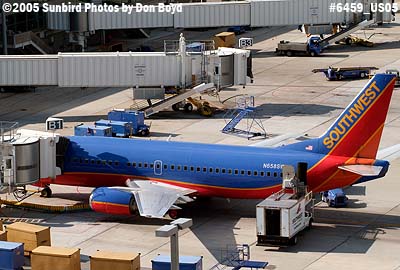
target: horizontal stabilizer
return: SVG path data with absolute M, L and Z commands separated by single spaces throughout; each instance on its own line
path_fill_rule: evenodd
M 379 176 L 380 173 L 383 168 L 382 166 L 364 165 L 346 165 L 342 166 L 339 166 L 338 168 L 343 170 L 351 172 L 357 174 L 361 176 Z

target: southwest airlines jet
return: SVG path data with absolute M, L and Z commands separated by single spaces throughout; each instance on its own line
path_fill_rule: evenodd
M 62 174 L 51 180 L 41 180 L 42 185 L 56 184 L 97 187 L 90 196 L 90 206 L 94 211 L 116 214 L 138 214 L 142 216 L 159 218 L 178 209 L 177 205 L 190 201 L 195 197 L 264 198 L 281 189 L 282 179 L 282 165 L 296 166 L 298 162 L 307 162 L 307 181 L 309 189 L 316 192 L 347 186 L 383 177 L 389 168 L 389 161 L 375 159 L 377 152 L 396 79 L 394 75 L 378 74 L 373 77 L 324 134 L 317 138 L 274 148 L 223 145 L 99 137 L 72 136 L 65 139 L 65 150 L 60 157 Z

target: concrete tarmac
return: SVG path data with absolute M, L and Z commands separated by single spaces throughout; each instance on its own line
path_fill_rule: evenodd
M 256 247 L 256 234 L 255 205 L 259 202 L 252 200 L 229 200 L 216 198 L 187 205 L 183 214 L 194 219 L 194 226 L 179 233 L 181 255 L 202 255 L 205 270 L 224 260 L 227 247 L 246 243 L 251 245 L 251 259 L 270 262 L 267 269 L 377 269 L 400 269 L 400 200 L 399 191 L 400 159 L 392 161 L 390 170 L 385 178 L 359 185 L 348 190 L 350 201 L 349 207 L 340 209 L 328 208 L 323 202 L 317 205 L 315 226 L 309 231 L 302 233 L 298 245 L 287 248 Z M 270 138 L 285 134 L 294 134 L 283 143 L 288 143 L 300 136 L 317 137 L 328 127 L 367 82 L 367 80 L 341 81 L 332 82 L 325 79 L 324 75 L 311 73 L 311 69 L 331 66 L 377 66 L 382 72 L 391 67 L 400 69 L 400 24 L 396 23 L 358 32 L 359 37 L 374 35 L 370 40 L 377 44 L 371 48 L 341 45 L 332 46 L 320 57 L 287 57 L 274 55 L 275 46 L 280 40 L 305 41 L 305 36 L 296 30 L 286 29 L 287 33 L 271 33 L 280 29 L 258 29 L 242 35 L 254 37 L 256 42 L 253 47 L 255 83 L 244 88 L 232 88 L 220 93 L 220 101 L 241 94 L 254 95 L 259 110 L 259 115 Z M 4 207 L 0 211 L 0 215 L 7 223 L 19 220 L 52 226 L 52 245 L 57 246 L 80 247 L 82 256 L 82 269 L 89 269 L 88 257 L 97 250 L 129 251 L 141 253 L 142 268 L 151 268 L 151 259 L 158 254 L 169 254 L 169 240 L 155 237 L 155 230 L 169 221 L 153 220 L 137 217 L 121 217 L 95 213 L 89 211 L 65 213 L 47 213 Z M 14 93 L 0 94 L 0 120 L 19 121 L 24 128 L 43 130 L 45 119 L 50 116 L 64 117 L 66 128 L 60 132 L 65 135 L 72 135 L 74 125 L 82 122 L 89 123 L 101 118 L 112 108 L 126 108 L 135 104 L 131 99 L 131 90 L 106 88 L 88 89 L 63 89 L 41 88 L 32 93 Z M 186 114 L 168 109 L 147 120 L 151 124 L 152 140 L 166 140 L 171 134 L 172 140 L 244 145 L 258 142 L 262 139 L 250 140 L 220 133 L 225 123 L 223 112 L 212 118 L 203 118 L 195 112 Z M 380 146 L 383 148 L 400 143 L 400 91 L 395 89 Z M 91 190 L 84 188 L 53 186 L 54 197 L 63 200 L 87 200 Z M 226 102 L 228 108 L 233 104 L 232 100 Z M 216 101 L 212 96 L 206 98 Z

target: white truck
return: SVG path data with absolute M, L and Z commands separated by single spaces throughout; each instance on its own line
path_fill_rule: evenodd
M 283 190 L 273 194 L 258 204 L 256 208 L 257 236 L 257 245 L 267 245 L 280 246 L 293 245 L 297 243 L 297 234 L 303 230 L 312 227 L 314 203 L 312 192 L 307 192 L 307 187 L 298 183 L 297 184 L 293 184 L 293 180 L 283 179 Z

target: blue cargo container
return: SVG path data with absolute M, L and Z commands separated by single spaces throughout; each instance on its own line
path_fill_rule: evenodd
M 74 135 L 77 136 L 94 136 L 111 137 L 112 135 L 112 131 L 111 127 L 104 126 L 100 126 L 88 125 L 80 124 L 82 125 L 75 126 L 74 131 Z
M 140 111 L 128 110 L 113 110 L 108 113 L 108 120 L 117 121 L 122 121 L 131 123 L 132 127 L 132 134 L 134 135 L 145 136 L 149 135 L 150 131 L 150 127 L 144 123 L 144 112 Z
M 0 241 L 0 270 L 9 270 L 20 269 L 23 267 L 24 263 L 24 245 L 23 243 L 19 243 Z
M 179 259 L 179 270 L 202 270 L 202 257 L 196 256 L 180 256 Z M 171 268 L 171 260 L 170 256 L 160 255 L 158 256 L 152 260 L 152 270 L 170 270 Z
M 95 124 L 97 126 L 106 126 L 111 127 L 112 131 L 112 136 L 115 137 L 127 137 L 131 135 L 132 133 L 132 125 L 131 123 L 119 121 L 105 120 L 101 119 L 103 120 L 96 121 Z

